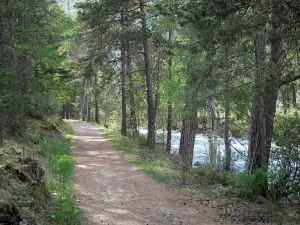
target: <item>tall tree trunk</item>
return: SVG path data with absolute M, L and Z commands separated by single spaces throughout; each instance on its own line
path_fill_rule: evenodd
M 210 93 L 208 94 L 207 105 L 207 134 L 208 136 L 209 148 L 210 164 L 216 166 L 217 162 L 217 152 L 216 139 L 215 130 L 216 122 L 215 109 L 215 105 L 213 100 L 212 93 Z
M 155 105 L 153 97 L 153 92 L 151 75 L 150 60 L 148 37 L 146 18 L 145 7 L 146 2 L 143 0 L 139 0 L 140 10 L 141 14 L 142 30 L 142 34 L 144 53 L 145 76 L 147 92 L 148 115 L 148 128 L 147 141 L 147 145 L 151 148 L 155 148 L 156 142 L 156 112 Z
M 1 103 L 1 98 L 0 98 L 0 146 L 3 146 L 4 144 L 4 116 L 3 107 Z M 3 85 L 0 81 L 0 97 L 3 95 Z M 2 67 L 1 48 L 1 43 L 0 44 L 0 69 L 2 68 L 1 65 Z M 0 33 L 0 37 L 1 39 L 1 34 Z M 1 27 L 1 23 L 0 25 Z M 0 39 L 0 43 L 1 41 Z
M 188 83 L 187 81 L 186 100 L 185 99 L 184 113 L 182 123 L 181 137 L 180 141 L 179 154 L 182 158 L 184 167 L 183 166 L 184 173 L 187 169 L 192 167 L 193 159 L 194 148 L 196 132 L 197 116 L 197 112 L 198 108 L 197 103 L 197 90 L 198 89 L 193 86 L 196 81 L 196 77 L 193 73 L 189 79 Z
M 65 106 L 65 111 L 66 119 L 70 119 L 70 112 L 71 108 L 70 110 L 70 105 L 68 102 Z
M 98 79 L 98 74 L 96 73 L 94 73 L 95 75 L 94 85 L 95 89 L 95 122 L 98 124 L 100 124 L 99 109 L 99 94 Z
M 266 122 L 266 158 L 263 162 L 263 166 L 268 165 L 269 161 L 272 139 L 274 126 L 274 122 L 276 110 L 276 104 L 278 97 L 279 90 L 280 86 L 279 85 L 282 78 L 283 58 L 284 54 L 283 41 L 280 35 L 280 31 L 279 27 L 282 19 L 278 17 L 276 13 L 272 13 L 271 20 L 272 18 L 272 26 L 270 38 L 270 43 L 271 53 L 270 57 L 271 69 L 267 72 L 270 72 L 266 79 L 266 86 L 265 91 L 266 89 L 265 99 L 264 106 L 265 104 Z
M 63 105 L 61 111 L 61 118 L 64 119 L 65 119 L 65 105 Z
M 121 80 L 122 98 L 122 115 L 121 130 L 121 134 L 124 136 L 126 136 L 127 123 L 126 108 L 126 65 L 125 38 L 124 40 L 125 34 L 125 27 L 124 14 L 124 10 L 122 10 L 121 15 L 121 26 L 123 36 L 122 34 L 121 38 Z
M 265 30 L 261 30 L 256 36 L 254 42 L 254 50 L 255 72 L 255 78 L 253 90 L 254 90 L 252 103 L 252 107 L 251 124 L 249 141 L 248 152 L 248 170 L 250 173 L 254 170 L 262 167 L 266 165 L 268 160 L 267 153 L 266 144 L 266 121 L 264 101 L 266 81 L 265 77 L 266 69 L 266 35 Z
M 84 90 L 81 95 L 81 103 L 82 117 L 82 121 L 86 121 L 87 119 L 87 104 L 86 99 L 87 101 L 86 95 Z
M 5 57 L 4 50 L 3 30 L 4 20 L 3 16 L 4 17 L 0 12 L 0 70 L 4 68 L 5 61 L 4 60 Z M 1 96 L 3 96 L 3 84 L 0 80 L 0 146 L 3 146 L 4 133 L 3 128 L 4 130 L 4 109 L 2 105 L 2 100 Z
M 4 144 L 4 140 L 3 142 L 4 137 L 2 136 L 4 136 L 3 127 L 3 117 L 1 113 L 0 114 L 0 121 L 1 119 L 0 124 L 0 146 L 3 146 Z
M 172 102 L 169 98 L 168 103 L 168 109 L 167 126 L 167 138 L 166 151 L 169 155 L 171 151 L 172 128 Z M 168 61 L 169 77 L 170 81 L 172 78 L 172 65 L 173 67 L 172 53 L 171 51 L 172 47 L 169 48 L 169 57 Z M 170 47 L 172 44 L 173 32 L 172 30 L 169 30 L 169 43 Z
M 274 121 L 276 110 L 276 103 L 282 77 L 283 47 L 283 42 L 280 36 L 282 34 L 278 31 L 281 22 L 276 12 L 272 11 L 271 18 L 271 32 L 269 37 L 271 51 L 270 60 L 271 68 L 266 66 L 266 33 L 264 28 L 256 37 L 254 42 L 255 48 L 255 81 L 254 94 L 252 106 L 252 120 L 249 145 L 248 152 L 249 150 L 248 169 L 249 173 L 258 168 L 263 168 L 268 166 L 270 154 L 273 131 Z
M 297 104 L 297 88 L 295 86 L 295 82 L 292 82 L 291 87 L 292 85 L 292 96 L 293 108 L 296 108 Z
M 225 83 L 224 81 L 225 87 L 224 104 L 225 114 L 224 133 L 225 152 L 225 169 L 226 171 L 230 171 L 231 163 L 231 145 L 229 137 L 229 132 L 230 114 L 230 101 L 229 94 L 230 78 L 228 74 L 225 74 Z
M 90 98 L 88 101 L 87 114 L 87 122 L 91 122 L 91 111 Z
M 193 159 L 194 148 L 196 132 L 197 114 L 197 108 L 195 103 L 196 102 L 189 99 L 186 103 L 184 112 L 185 114 L 183 117 L 182 123 L 181 136 L 180 143 L 179 154 L 182 158 L 185 172 L 187 169 L 192 167 Z
M 129 91 L 128 89 L 130 108 L 130 125 L 131 136 L 134 137 L 137 135 L 137 121 L 136 112 L 135 99 L 133 89 L 134 91 L 134 84 L 132 78 L 132 73 L 131 75 L 132 69 L 132 63 L 129 49 L 127 49 L 128 56 L 126 57 L 127 59 L 127 75 L 129 86 Z

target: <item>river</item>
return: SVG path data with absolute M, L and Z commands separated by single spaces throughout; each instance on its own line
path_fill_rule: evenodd
M 194 148 L 193 165 L 200 165 L 215 164 L 216 167 L 220 169 L 223 168 L 224 163 L 225 159 L 225 148 L 224 139 L 220 137 L 214 138 L 213 142 L 209 142 L 209 137 L 205 135 L 201 134 L 196 134 L 195 144 Z M 244 170 L 246 162 L 248 151 L 247 153 L 248 147 L 248 140 L 233 138 L 231 138 L 231 149 L 232 153 L 231 155 L 232 160 L 231 164 L 232 172 L 236 173 Z M 171 144 L 172 152 L 174 153 L 178 152 L 180 143 L 180 136 L 181 136 L 180 132 L 172 133 L 172 140 Z M 166 131 L 164 134 L 161 130 L 157 130 L 157 143 L 161 144 L 166 142 Z M 140 127 L 140 134 L 145 135 L 147 134 L 147 130 Z M 213 148 L 209 147 L 213 144 Z

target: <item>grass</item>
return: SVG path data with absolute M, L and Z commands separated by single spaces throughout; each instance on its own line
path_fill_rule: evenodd
M 50 224 L 65 225 L 80 225 L 82 220 L 81 215 L 76 206 L 72 193 L 73 193 L 73 171 L 75 164 L 71 156 L 70 144 L 71 138 L 70 136 L 60 141 L 44 140 L 39 144 L 39 149 L 38 154 L 45 158 L 45 165 L 48 172 L 46 183 L 46 189 L 51 195 L 52 202 L 51 203 L 52 206 L 49 215 Z
M 180 177 L 179 171 L 175 170 L 167 155 L 158 149 L 152 150 L 145 146 L 143 142 L 142 138 L 130 138 L 121 136 L 118 132 L 105 129 L 104 131 L 107 136 L 109 140 L 117 150 L 123 154 L 132 164 L 143 171 L 157 181 L 163 183 L 170 184 L 176 180 Z
M 9 138 L 5 139 L 4 146 L 0 148 L 0 184 L 0 201 L 0 207 L 3 207 L 3 203 L 10 206 L 15 205 L 21 217 L 27 224 L 76 225 L 82 224 L 81 214 L 76 207 L 73 195 L 73 171 L 75 164 L 71 156 L 70 143 L 72 136 L 66 134 L 71 133 L 71 128 L 57 117 L 46 120 L 48 121 L 37 120 L 30 118 L 27 122 L 27 135 L 16 138 Z M 38 160 L 42 165 L 46 173 L 45 180 L 45 185 L 36 186 L 32 186 L 28 183 L 24 183 L 11 174 L 1 170 L 1 166 L 10 164 L 17 168 L 20 168 L 19 158 L 27 156 L 33 157 Z M 0 215 L 4 208 L 0 208 Z M 67 138 L 63 137 L 63 132 Z

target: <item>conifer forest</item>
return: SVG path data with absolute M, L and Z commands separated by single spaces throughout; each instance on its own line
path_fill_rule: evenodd
M 300 0 L 0 0 L 0 225 L 56 224 L 61 225 L 93 224 L 151 224 L 155 225 L 180 224 L 300 224 Z M 130 200 L 132 194 L 138 200 Z

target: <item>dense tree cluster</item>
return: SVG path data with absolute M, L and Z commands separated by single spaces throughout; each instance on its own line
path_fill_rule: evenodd
M 72 90 L 66 84 L 70 83 L 66 54 L 68 47 L 67 41 L 70 37 L 74 23 L 53 1 L 47 0 L 29 0 L 7 1 L 1 0 L 0 3 L 0 145 L 3 145 L 3 135 L 22 135 L 26 133 L 26 118 L 30 116 L 37 118 L 43 118 L 56 113 L 60 110 L 64 101 L 69 102 L 68 98 L 72 96 Z

